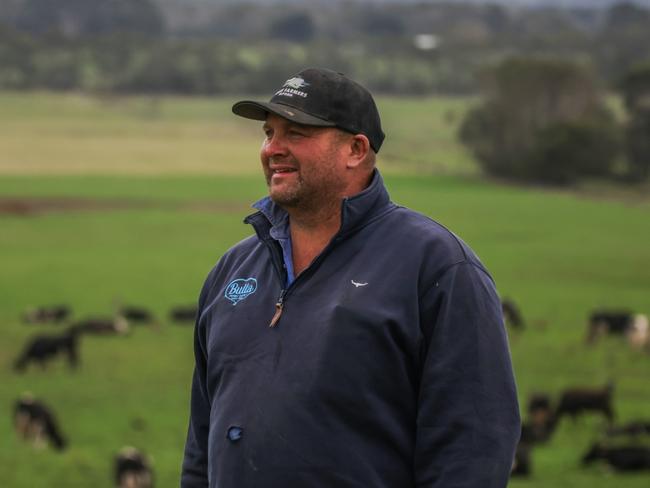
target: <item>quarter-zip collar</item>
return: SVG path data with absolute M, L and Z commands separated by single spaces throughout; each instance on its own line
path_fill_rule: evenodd
M 341 207 L 341 226 L 337 234 L 339 238 L 351 233 L 361 227 L 374 218 L 381 215 L 393 207 L 379 171 L 375 169 L 369 186 L 361 192 L 353 196 L 344 198 Z M 277 239 L 282 233 L 279 229 L 285 229 L 288 235 L 288 213 L 277 205 L 267 196 L 254 203 L 253 207 L 258 209 L 259 211 L 246 217 L 244 222 L 252 225 L 261 240 Z
M 273 202 L 268 196 L 258 201 L 253 205 L 259 211 L 247 217 L 244 222 L 249 223 L 253 226 L 260 240 L 266 244 L 270 251 L 272 260 L 283 284 L 283 288 L 276 303 L 276 310 L 268 326 L 274 327 L 278 324 L 283 312 L 285 301 L 293 288 L 293 284 L 315 267 L 318 262 L 322 261 L 326 253 L 339 241 L 376 218 L 396 207 L 390 200 L 379 172 L 375 169 L 369 186 L 361 192 L 351 197 L 347 197 L 342 200 L 341 211 L 341 227 L 325 249 L 299 277 L 294 280 L 290 279 L 292 269 L 291 246 L 289 227 L 289 214 Z
M 254 203 L 253 207 L 258 209 L 272 225 L 268 230 L 269 236 L 278 242 L 282 251 L 283 261 L 283 267 L 286 272 L 286 286 L 288 286 L 294 281 L 295 277 L 293 267 L 291 236 L 289 226 L 289 218 L 288 213 L 275 204 L 268 196 Z

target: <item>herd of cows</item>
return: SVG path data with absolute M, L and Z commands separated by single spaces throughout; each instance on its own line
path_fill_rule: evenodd
M 157 325 L 154 315 L 142 307 L 125 306 L 119 308 L 113 317 L 91 317 L 76 322 L 66 327 L 62 332 L 53 334 L 37 334 L 28 341 L 21 354 L 14 363 L 14 370 L 21 372 L 32 362 L 37 363 L 44 367 L 46 362 L 61 354 L 65 354 L 71 369 L 78 366 L 78 345 L 79 337 L 83 335 L 101 335 L 124 334 L 128 333 L 131 326 L 135 324 Z M 66 323 L 71 313 L 70 307 L 63 305 L 56 305 L 31 309 L 26 312 L 22 320 L 29 324 L 41 324 L 50 323 L 55 324 Z M 181 306 L 170 309 L 169 318 L 173 323 L 186 324 L 193 324 L 197 313 L 197 306 Z
M 128 333 L 131 327 L 140 324 L 156 327 L 158 324 L 153 314 L 144 308 L 131 306 L 120 307 L 114 317 L 92 317 L 70 323 L 71 309 L 64 304 L 30 309 L 24 314 L 23 321 L 27 324 L 51 324 L 61 326 L 62 330 L 52 333 L 38 333 L 29 339 L 13 364 L 13 368 L 18 374 L 31 366 L 45 369 L 48 363 L 60 356 L 65 357 L 70 368 L 77 368 L 79 364 L 79 348 L 80 338 L 85 335 L 116 335 Z M 36 399 L 30 393 L 25 393 L 15 401 L 13 412 L 14 429 L 19 439 L 29 442 L 36 448 L 43 448 L 47 446 L 60 451 L 67 447 L 68 441 L 57 421 L 53 409 L 41 399 Z M 115 486 L 121 488 L 152 488 L 155 483 L 151 463 L 146 454 L 135 448 L 126 445 L 118 451 L 113 462 L 114 480 Z M 197 312 L 196 306 L 181 306 L 170 309 L 169 320 L 179 325 L 194 324 Z
M 582 456 L 582 464 L 586 466 L 598 461 L 606 463 L 615 471 L 624 472 L 650 470 L 650 418 L 632 420 L 622 424 L 615 424 L 615 411 L 613 405 L 614 383 L 610 381 L 607 385 L 596 387 L 574 387 L 561 391 L 554 406 L 550 395 L 543 393 L 536 393 L 531 395 L 526 406 L 519 444 L 517 448 L 511 473 L 512 477 L 529 477 L 532 473 L 532 447 L 548 442 L 562 418 L 568 416 L 575 421 L 577 417 L 585 413 L 602 415 L 606 421 L 607 427 L 602 433 L 601 439 L 588 447 Z M 637 314 L 621 310 L 600 310 L 592 313 L 588 319 L 585 339 L 586 345 L 592 345 L 606 335 L 623 336 L 631 348 L 650 354 L 650 330 L 648 318 L 645 314 Z M 515 303 L 509 300 L 502 301 L 504 319 L 511 328 L 520 330 L 526 327 L 521 314 Z
M 603 432 L 603 439 L 585 450 L 582 460 L 584 466 L 600 460 L 618 471 L 633 471 L 650 470 L 650 419 L 640 419 L 617 425 L 613 406 L 614 384 L 610 383 L 604 386 L 585 388 L 569 388 L 560 393 L 555 404 L 549 394 L 537 393 L 529 397 L 523 417 L 521 436 L 512 470 L 512 476 L 526 477 L 532 474 L 532 447 L 548 442 L 563 416 L 574 418 L 586 413 L 603 415 L 608 426 Z M 64 356 L 71 368 L 77 368 L 79 361 L 78 352 L 80 337 L 87 335 L 126 334 L 135 324 L 158 325 L 152 313 L 141 307 L 121 306 L 113 318 L 89 318 L 69 324 L 71 309 L 63 304 L 28 310 L 23 318 L 26 324 L 67 324 L 60 333 L 37 334 L 30 338 L 12 366 L 16 372 L 22 372 L 32 364 L 45 368 L 47 363 L 59 356 Z M 14 404 L 14 424 L 17 435 L 37 447 L 49 446 L 58 450 L 65 449 L 68 441 L 57 424 L 53 410 L 43 401 L 24 393 Z M 600 310 L 591 314 L 588 321 L 585 343 L 593 344 L 606 334 L 624 336 L 631 347 L 650 353 L 650 330 L 647 316 L 623 311 Z M 154 479 L 151 464 L 145 454 L 131 447 L 124 447 L 117 454 L 114 461 L 115 486 L 121 488 L 152 488 Z M 510 300 L 504 300 L 502 304 L 506 324 L 513 329 L 522 330 L 527 326 L 516 304 Z M 168 320 L 178 324 L 194 324 L 197 312 L 196 306 L 171 308 Z

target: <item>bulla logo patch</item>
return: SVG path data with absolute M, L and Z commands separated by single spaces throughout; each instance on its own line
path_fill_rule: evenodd
M 235 305 L 255 292 L 257 288 L 257 280 L 254 278 L 247 278 L 245 279 L 239 278 L 230 282 L 226 287 L 224 293 L 225 298 L 231 301 L 233 305 Z

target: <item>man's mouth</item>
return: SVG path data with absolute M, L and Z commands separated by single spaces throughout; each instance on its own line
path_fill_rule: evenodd
M 295 172 L 296 170 L 295 168 L 287 167 L 282 167 L 278 168 L 271 168 L 272 174 L 281 174 Z

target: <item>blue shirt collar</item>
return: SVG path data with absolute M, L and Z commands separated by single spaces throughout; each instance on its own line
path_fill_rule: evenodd
M 271 224 L 269 235 L 279 243 L 281 247 L 283 255 L 284 265 L 287 275 L 287 287 L 295 280 L 292 256 L 292 246 L 290 234 L 289 219 L 288 213 L 282 209 L 277 205 L 267 196 L 255 202 L 252 206 L 261 212 Z

